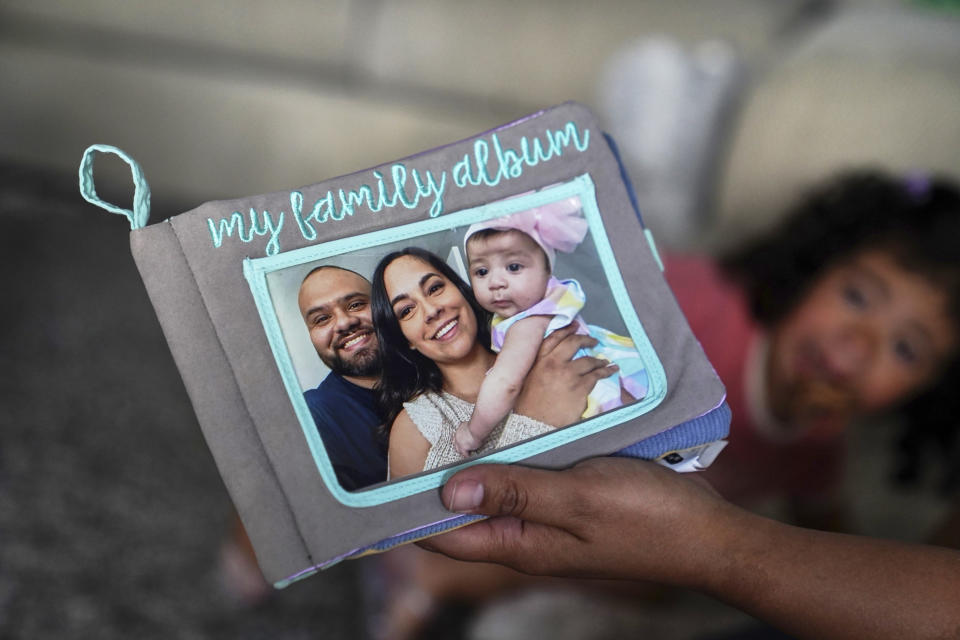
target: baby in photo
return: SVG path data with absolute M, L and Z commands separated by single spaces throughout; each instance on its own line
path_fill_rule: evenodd
M 598 382 L 590 393 L 582 417 L 587 418 L 642 398 L 646 395 L 648 382 L 644 364 L 631 339 L 587 323 L 579 316 L 587 300 L 577 280 L 560 280 L 552 275 L 557 250 L 570 253 L 587 237 L 588 225 L 582 214 L 579 198 L 574 197 L 469 226 L 464 238 L 470 281 L 475 297 L 481 306 L 494 314 L 491 324 L 492 349 L 499 353 L 495 364 L 485 375 L 470 421 L 461 423 L 455 435 L 455 447 L 464 456 L 477 449 L 495 426 L 510 412 L 545 337 L 554 331 L 574 323 L 579 334 L 589 335 L 599 341 L 595 347 L 578 352 L 577 357 L 588 355 L 610 361 L 620 367 L 616 373 Z

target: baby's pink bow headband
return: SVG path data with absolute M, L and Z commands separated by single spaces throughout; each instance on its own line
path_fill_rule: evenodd
M 552 272 L 557 250 L 567 253 L 572 252 L 585 238 L 588 228 L 587 221 L 582 217 L 580 197 L 570 197 L 537 207 L 471 225 L 464 236 L 464 247 L 471 236 L 481 230 L 492 229 L 503 231 L 510 230 L 517 230 L 526 234 L 538 244 L 546 255 Z

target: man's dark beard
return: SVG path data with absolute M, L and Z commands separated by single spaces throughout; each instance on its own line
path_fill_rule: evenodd
M 324 363 L 335 373 L 342 376 L 360 377 L 379 376 L 381 368 L 381 363 L 379 350 L 374 348 L 367 348 L 355 353 L 350 361 L 343 359 L 339 354 L 335 354 L 331 361 Z

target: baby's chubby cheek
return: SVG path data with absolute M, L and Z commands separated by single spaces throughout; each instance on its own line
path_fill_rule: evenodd
M 490 307 L 493 300 L 493 296 L 489 289 L 482 284 L 478 284 L 471 281 L 471 286 L 478 303 L 487 310 L 491 310 Z

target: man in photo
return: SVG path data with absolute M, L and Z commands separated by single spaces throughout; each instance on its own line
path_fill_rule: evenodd
M 386 441 L 377 435 L 380 422 L 374 410 L 374 387 L 379 379 L 380 369 L 379 349 L 370 313 L 370 283 L 356 272 L 334 266 L 321 266 L 310 271 L 301 284 L 298 297 L 299 308 L 317 353 L 330 372 L 316 388 L 306 391 L 304 395 L 340 484 L 348 491 L 384 481 L 387 475 Z

